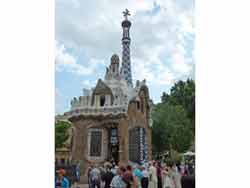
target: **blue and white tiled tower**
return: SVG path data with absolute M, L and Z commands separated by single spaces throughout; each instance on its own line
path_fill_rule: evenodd
M 123 12 L 125 19 L 122 23 L 123 32 L 122 43 L 122 65 L 121 70 L 120 72 L 122 77 L 126 80 L 129 87 L 133 87 L 132 78 L 131 68 L 130 53 L 130 39 L 129 30 L 131 26 L 131 22 L 129 21 L 127 17 L 130 15 L 128 10 L 127 9 Z

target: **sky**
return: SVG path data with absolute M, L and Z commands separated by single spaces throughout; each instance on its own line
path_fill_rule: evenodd
M 195 38 L 194 25 L 194 0 L 93 0 L 89 1 L 81 0 L 56 0 L 55 3 L 55 101 L 55 110 L 56 114 L 62 114 L 70 109 L 70 100 L 83 94 L 83 88 L 89 89 L 95 86 L 98 78 L 103 79 L 107 67 L 110 63 L 110 58 L 114 53 L 118 54 L 121 61 L 121 44 L 122 32 L 121 23 L 124 18 L 122 13 L 127 7 L 132 15 L 128 19 L 133 23 L 130 30 L 131 44 L 131 62 L 133 83 L 135 84 L 136 80 L 141 80 L 145 79 L 149 88 L 150 96 L 154 103 L 160 102 L 162 92 L 168 92 L 171 87 L 176 81 L 194 77 L 195 62 L 194 57 L 194 42 Z

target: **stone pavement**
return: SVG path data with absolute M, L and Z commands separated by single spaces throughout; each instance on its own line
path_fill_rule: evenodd
M 76 188 L 88 188 L 88 184 L 80 184 L 76 186 L 78 187 Z M 74 188 L 73 186 L 72 188 Z
M 88 184 L 81 184 L 77 186 L 80 188 L 89 188 Z

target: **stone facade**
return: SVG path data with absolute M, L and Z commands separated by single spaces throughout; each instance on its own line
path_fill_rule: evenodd
M 130 52 L 128 53 L 130 41 L 130 37 L 129 42 L 125 44 L 122 39 L 123 45 L 126 45 L 126 53 L 121 53 L 127 57 L 122 59 L 122 67 L 120 68 L 119 56 L 115 54 L 111 57 L 111 61 L 110 65 L 106 70 L 106 74 L 103 80 L 99 79 L 95 87 L 89 90 L 84 89 L 83 96 L 75 97 L 71 102 L 71 109 L 63 115 L 63 118 L 71 122 L 73 126 L 71 153 L 72 160 L 82 161 L 83 168 L 81 169 L 84 171 L 89 163 L 103 163 L 108 160 L 120 161 L 125 163 L 129 161 L 141 163 L 139 162 L 150 160 L 152 156 L 151 140 L 150 115 L 151 102 L 147 85 L 145 80 L 136 82 L 136 86 L 134 88 L 131 82 L 132 78 L 130 66 Z M 129 28 L 125 29 L 124 22 L 129 22 L 127 19 L 128 11 L 126 17 L 123 23 L 123 36 L 129 37 Z M 130 72 L 124 75 L 124 70 Z
M 143 105 L 144 111 L 142 113 L 141 109 L 137 108 L 137 101 L 131 101 L 129 105 L 128 110 L 126 114 L 112 115 L 99 115 L 98 117 L 93 115 L 89 116 L 82 115 L 74 116 L 68 119 L 73 123 L 75 130 L 72 154 L 72 160 L 78 160 L 83 161 L 84 170 L 89 163 L 102 163 L 109 159 L 108 156 L 108 144 L 109 140 L 108 133 L 108 129 L 113 128 L 117 128 L 118 132 L 119 148 L 119 161 L 124 162 L 130 161 L 129 154 L 129 130 L 134 128 L 139 127 L 145 128 L 146 132 L 147 141 L 148 149 L 148 160 L 150 160 L 152 156 L 151 139 L 151 129 L 149 126 L 149 107 L 147 104 L 147 100 L 149 100 L 145 97 L 146 93 L 143 89 L 141 92 L 141 98 L 145 100 L 144 107 Z M 89 155 L 90 145 L 90 131 L 96 129 L 101 130 L 103 135 L 102 140 L 102 153 L 100 157 L 92 157 Z

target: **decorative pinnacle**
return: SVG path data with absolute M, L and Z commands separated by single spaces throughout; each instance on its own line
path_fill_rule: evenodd
M 125 20 L 128 20 L 127 17 L 130 16 L 129 10 L 127 9 L 126 8 L 124 12 L 123 10 L 123 15 L 125 18 Z

